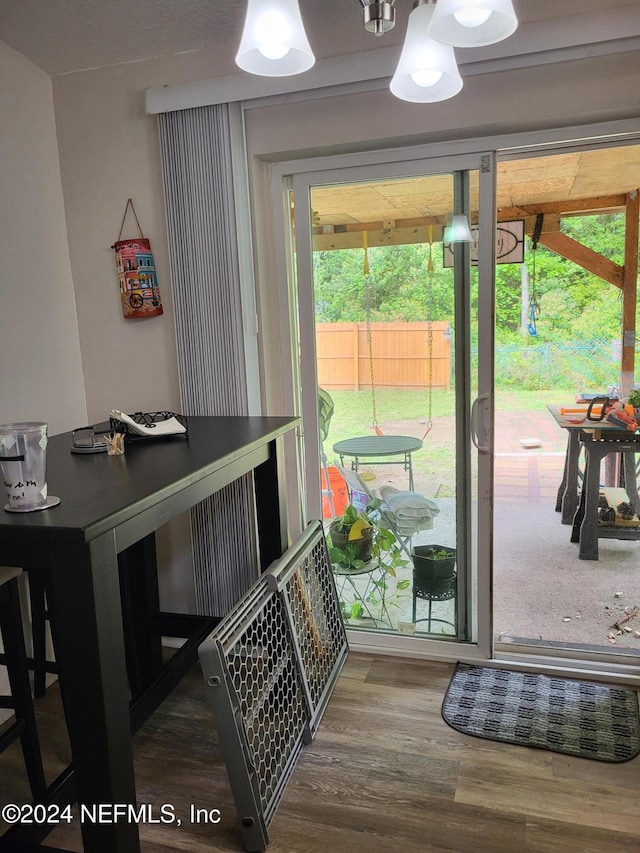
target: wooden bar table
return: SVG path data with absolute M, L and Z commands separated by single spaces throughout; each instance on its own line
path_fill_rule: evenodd
M 130 703 L 125 651 L 119 558 L 132 549 L 136 559 L 155 549 L 139 548 L 162 525 L 242 476 L 252 473 L 255 491 L 257 536 L 262 570 L 287 549 L 282 498 L 278 482 L 278 439 L 300 422 L 296 417 L 188 417 L 189 436 L 131 442 L 123 456 L 71 454 L 72 433 L 51 437 L 47 451 L 48 493 L 60 497 L 61 504 L 46 510 L 19 514 L 0 510 L 0 551 L 2 564 L 21 567 L 40 576 L 47 590 L 59 681 L 74 763 L 49 787 L 49 803 L 136 804 L 131 734 L 137 730 L 197 659 L 197 647 L 224 613 L 205 617 L 157 613 L 157 635 L 189 637 L 183 646 Z M 85 853 L 139 853 L 138 825 L 125 819 L 112 822 L 81 824 Z M 2 838 L 1 843 L 40 843 L 54 826 L 14 825 Z M 135 560 L 122 561 L 126 571 L 133 571 Z

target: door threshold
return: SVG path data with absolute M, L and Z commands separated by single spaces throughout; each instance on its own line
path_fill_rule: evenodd
M 520 650 L 524 651 L 528 648 L 535 649 L 537 653 L 541 649 L 560 650 L 565 653 L 576 652 L 586 653 L 590 655 L 601 654 L 620 656 L 640 657 L 640 650 L 624 647 L 578 643 L 574 642 L 545 640 L 522 637 L 503 636 L 495 644 L 496 649 L 505 646 L 505 651 L 514 651 L 514 646 L 518 646 Z
M 627 684 L 636 688 L 640 688 L 640 669 L 638 665 L 640 656 L 635 649 L 616 649 L 593 645 L 575 643 L 571 644 L 517 637 L 503 638 L 500 643 L 495 643 L 492 660 L 494 664 L 534 671 L 549 675 L 557 675 L 570 678 L 583 677 L 593 680 Z

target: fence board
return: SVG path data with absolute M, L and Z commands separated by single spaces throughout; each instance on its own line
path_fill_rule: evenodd
M 316 323 L 316 339 L 318 382 L 323 387 L 329 389 L 356 390 L 370 387 L 372 366 L 375 386 L 380 389 L 394 389 L 417 390 L 429 387 L 430 361 L 432 366 L 431 388 L 441 390 L 449 390 L 451 373 L 451 339 L 449 323 L 435 320 L 431 325 L 427 322 L 395 322 L 371 324 L 371 351 L 370 355 L 366 323 Z M 429 325 L 432 329 L 432 344 L 429 343 Z

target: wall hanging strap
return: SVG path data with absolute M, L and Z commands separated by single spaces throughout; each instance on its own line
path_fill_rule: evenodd
M 129 198 L 126 204 L 120 230 L 118 236 L 117 241 L 121 240 L 122 234 L 124 227 L 125 222 L 129 208 L 130 208 L 134 215 L 139 232 L 141 237 L 143 236 L 143 233 L 131 198 Z

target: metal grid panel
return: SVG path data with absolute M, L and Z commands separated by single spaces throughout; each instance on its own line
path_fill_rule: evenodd
M 303 680 L 310 709 L 310 730 L 312 734 L 316 731 L 335 682 L 345 661 L 349 649 L 326 542 L 321 523 L 315 522 L 310 524 L 300 539 L 279 562 L 267 570 L 272 582 L 283 592 L 293 628 Z
M 252 851 L 264 850 L 268 842 L 267 827 L 273 817 L 308 730 L 309 713 L 301 681 L 287 613 L 281 596 L 268 589 L 266 579 L 262 578 L 200 648 L 200 657 L 213 709 L 221 745 L 240 819 L 246 848 Z
M 297 543 L 255 583 L 245 596 L 200 646 L 199 653 L 247 851 L 263 851 L 268 843 L 268 829 L 304 742 L 311 741 L 347 653 L 348 647 L 321 522 L 310 525 Z

